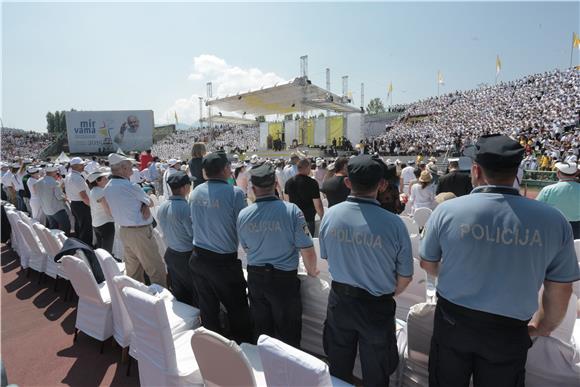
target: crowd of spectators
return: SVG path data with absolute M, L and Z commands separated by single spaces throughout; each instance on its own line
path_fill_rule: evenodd
M 17 158 L 30 158 L 37 157 L 42 150 L 52 143 L 53 137 L 46 133 L 33 132 L 33 131 L 28 132 L 18 129 L 6 128 L 2 128 L 1 133 L 1 138 L 2 142 L 1 147 L 1 160 L 11 160 Z
M 433 97 L 407 105 L 400 119 L 380 136 L 367 138 L 362 141 L 370 150 L 393 154 L 415 154 L 434 155 L 443 154 L 448 151 L 456 155 L 482 135 L 492 133 L 500 133 L 512 136 L 527 146 L 527 154 L 537 158 L 547 154 L 552 160 L 577 155 L 580 135 L 579 123 L 580 113 L 580 72 L 574 69 L 568 69 L 535 74 L 510 82 L 501 82 L 495 85 L 464 91 L 457 91 L 437 97 Z

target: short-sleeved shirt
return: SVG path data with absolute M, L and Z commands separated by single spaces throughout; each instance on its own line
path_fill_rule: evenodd
M 329 208 L 333 206 L 346 200 L 350 193 L 350 189 L 344 184 L 345 176 L 334 176 L 327 179 L 323 182 L 322 187 L 320 191 L 324 193 L 328 200 L 328 206 Z
M 191 252 L 193 249 L 193 233 L 191 217 L 189 205 L 184 197 L 172 195 L 160 205 L 157 214 L 158 220 L 168 247 L 177 252 Z
M 302 211 L 294 204 L 280 200 L 274 196 L 256 199 L 255 203 L 240 212 L 237 222 L 237 229 L 240 242 L 247 254 L 248 265 L 261 266 L 271 264 L 277 269 L 287 271 L 296 270 L 298 266 L 299 249 L 312 247 L 313 245 Z
M 91 189 L 89 194 L 90 208 L 91 212 L 92 226 L 95 227 L 99 227 L 103 225 L 114 221 L 111 215 L 107 213 L 103 204 L 100 200 L 104 197 L 105 193 L 103 188 L 96 186 Z
M 544 202 L 556 208 L 562 212 L 568 221 L 573 222 L 580 221 L 580 183 L 576 181 L 560 181 L 558 183 L 544 187 L 537 196 L 536 200 Z
M 228 184 L 225 180 L 213 179 L 195 187 L 190 195 L 189 202 L 193 227 L 193 242 L 194 246 L 222 254 L 230 254 L 238 251 L 238 238 L 236 230 L 236 223 L 240 211 L 247 206 L 245 194 L 239 187 Z
M 65 189 L 67 197 L 71 201 L 82 201 L 80 194 L 82 192 L 89 193 L 89 189 L 87 184 L 84 178 L 80 172 L 75 171 L 71 169 L 69 173 L 66 177 L 64 181 Z
M 313 199 L 320 199 L 320 192 L 318 184 L 315 179 L 304 175 L 298 174 L 288 180 L 285 185 L 285 192 L 289 197 L 289 201 L 297 205 L 301 209 L 304 214 L 306 221 L 314 221 L 316 213 L 314 205 Z
M 328 210 L 322 220 L 320 231 L 320 257 L 328 260 L 329 271 L 334 281 L 361 288 L 376 296 L 395 293 L 397 276 L 409 277 L 413 275 L 413 263 L 411 243 L 409 235 L 403 221 L 397 216 L 381 208 L 378 201 L 370 199 L 357 198 L 351 196 L 344 202 L 336 205 Z
M 538 308 L 538 292 L 544 280 L 566 283 L 580 279 L 580 273 L 574 249 L 571 226 L 560 212 L 546 204 L 519 196 L 518 191 L 510 187 L 481 186 L 474 189 L 471 194 L 445 202 L 439 205 L 428 220 L 420 249 L 420 255 L 423 260 L 436 262 L 441 260 L 437 290 L 442 297 L 460 306 L 521 320 L 529 320 Z
M 163 191 L 166 197 L 172 196 L 172 191 L 167 181 L 170 176 L 179 171 L 171 167 L 170 167 L 164 172 L 163 177 Z
M 60 211 L 65 210 L 64 195 L 60 186 L 56 180 L 51 176 L 45 176 L 38 181 L 34 186 L 40 200 L 42 210 L 45 215 L 50 216 L 54 215 Z
M 105 198 L 110 208 L 115 223 L 121 226 L 142 226 L 151 224 L 154 218 L 151 216 L 144 220 L 141 212 L 142 204 L 149 205 L 150 199 L 142 188 L 126 179 L 116 176 L 111 176 L 111 179 L 104 189 L 105 194 Z
M 404 185 L 408 185 L 411 181 L 415 179 L 414 169 L 412 166 L 408 166 L 404 168 L 403 168 L 401 172 L 401 178 L 403 179 L 403 183 Z

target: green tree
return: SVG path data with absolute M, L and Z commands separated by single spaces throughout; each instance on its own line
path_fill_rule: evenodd
M 367 106 L 366 110 L 368 114 L 375 114 L 384 113 L 385 109 L 383 104 L 380 98 L 375 98 L 371 100 Z
M 60 121 L 60 129 L 61 133 L 65 133 L 66 131 L 66 125 L 65 112 L 63 111 L 61 112 Z
M 261 116 L 257 116 L 256 119 L 257 122 L 265 122 L 265 118 L 262 114 Z
M 52 112 L 48 112 L 46 115 L 47 125 L 47 130 L 49 134 L 54 134 L 55 132 L 55 128 L 54 115 Z

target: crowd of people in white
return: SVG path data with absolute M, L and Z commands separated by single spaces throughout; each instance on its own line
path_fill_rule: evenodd
M 33 132 L 33 131 L 28 132 L 18 129 L 3 128 L 0 134 L 1 138 L 1 160 L 12 160 L 17 157 L 24 158 L 38 157 L 39 153 L 52 143 L 53 137 L 46 133 Z

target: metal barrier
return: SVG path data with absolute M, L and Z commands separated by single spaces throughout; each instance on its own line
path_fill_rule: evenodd
M 528 195 L 527 194 L 528 187 L 532 188 L 536 188 L 540 189 L 546 186 L 557 183 L 558 181 L 556 172 L 552 171 L 525 170 L 524 175 L 522 181 L 520 185 L 524 187 L 524 195 Z

